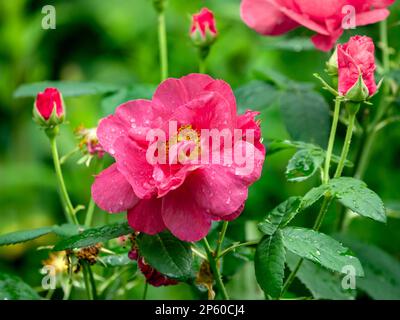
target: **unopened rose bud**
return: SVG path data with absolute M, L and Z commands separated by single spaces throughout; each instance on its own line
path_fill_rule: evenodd
M 337 47 L 334 52 L 326 64 L 326 71 L 329 75 L 333 77 L 338 75 L 338 62 Z
M 64 121 L 65 114 L 65 110 L 63 101 L 61 93 L 55 88 L 47 88 L 42 92 L 38 93 L 37 97 L 34 104 L 33 113 L 34 120 L 40 125 L 44 127 L 49 128 L 56 126 L 60 124 Z
M 218 35 L 216 27 L 216 23 L 213 12 L 206 8 L 204 8 L 198 13 L 192 15 L 192 23 L 190 31 L 190 36 L 195 46 L 202 47 L 208 47 L 214 43 Z
M 342 45 L 338 45 L 338 68 L 339 82 L 338 86 L 340 95 L 344 96 L 347 100 L 355 102 L 361 102 L 366 100 L 373 96 L 377 91 L 378 88 L 375 81 L 375 77 L 374 73 L 376 68 L 374 52 L 375 52 L 375 47 L 371 38 L 364 36 L 357 36 L 350 38 L 349 42 Z

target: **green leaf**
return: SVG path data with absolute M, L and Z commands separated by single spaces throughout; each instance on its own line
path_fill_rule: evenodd
M 0 272 L 0 300 L 38 300 L 42 298 L 36 293 L 36 291 L 27 284 L 20 278 L 16 276 Z
M 272 105 L 277 99 L 280 93 L 275 87 L 269 84 L 259 80 L 255 80 L 235 90 L 235 94 L 239 113 L 246 111 L 248 109 L 257 110 L 259 111 L 268 107 Z
M 33 240 L 40 237 L 50 233 L 53 231 L 53 227 L 45 227 L 41 228 L 30 230 L 19 231 L 3 235 L 0 236 L 0 246 L 16 244 L 28 241 Z
M 328 139 L 330 124 L 329 106 L 322 96 L 316 92 L 310 91 L 287 91 L 282 95 L 280 100 L 281 110 L 286 127 L 290 135 L 294 140 L 298 140 L 316 144 L 322 147 L 326 147 Z
M 188 242 L 181 241 L 168 232 L 162 232 L 153 236 L 142 234 L 137 238 L 140 253 L 150 265 L 163 274 L 167 275 L 169 277 L 179 279 L 188 279 L 191 275 L 191 269 L 193 258 L 190 245 Z
M 356 290 L 344 290 L 342 287 L 342 283 L 343 275 L 336 272 L 332 272 L 324 268 L 317 264 L 307 260 L 304 260 L 300 268 L 297 273 L 297 277 L 310 291 L 315 299 L 345 300 L 353 300 L 356 294 Z M 286 262 L 290 270 L 294 270 L 300 258 L 293 254 L 287 253 Z
M 325 159 L 326 151 L 320 147 L 316 145 L 299 141 L 281 140 L 274 140 L 266 144 L 267 150 L 267 155 L 269 156 L 276 153 L 281 151 L 290 149 L 305 150 L 310 150 L 310 152 L 316 152 L 322 154 Z M 339 163 L 340 157 L 333 154 L 331 160 L 335 163 Z M 355 165 L 351 161 L 347 160 L 345 162 L 345 166 L 349 167 L 353 167 Z
M 322 150 L 314 149 L 304 149 L 295 153 L 293 157 L 290 160 L 286 169 L 286 176 L 289 182 L 300 182 L 306 180 L 314 175 L 318 170 L 322 164 L 324 160 L 325 156 Z
M 105 267 L 118 267 L 127 265 L 132 264 L 135 262 L 130 259 L 129 258 L 127 253 L 125 254 L 112 255 L 104 256 L 99 258 L 100 264 L 101 265 Z
M 21 85 L 14 93 L 14 98 L 31 97 L 35 97 L 40 92 L 49 87 L 53 87 L 58 89 L 62 93 L 63 97 L 71 97 L 87 95 L 98 95 L 117 91 L 120 87 L 116 85 L 92 82 L 80 82 L 58 81 L 47 81 L 43 82 L 31 83 Z
M 53 250 L 58 251 L 92 246 L 98 243 L 104 242 L 133 232 L 127 222 L 122 222 L 124 223 L 119 223 L 88 229 L 77 235 L 60 240 L 55 246 Z
M 267 68 L 262 69 L 264 70 L 256 70 L 255 73 L 256 78 L 273 84 L 279 88 L 283 90 L 303 91 L 307 91 L 312 90 L 315 86 L 315 84 L 311 82 L 301 82 L 293 80 L 275 70 Z
M 116 108 L 120 105 L 131 100 L 140 99 L 151 99 L 154 92 L 156 88 L 154 85 L 144 84 L 135 84 L 131 87 L 126 87 L 122 88 L 116 92 L 113 93 L 102 99 L 101 104 L 102 109 L 104 115 L 108 115 L 114 113 Z
M 328 192 L 329 192 L 329 185 L 327 184 L 323 184 L 319 186 L 314 188 L 313 188 L 307 193 L 303 196 L 299 210 L 300 211 L 302 211 L 311 206 L 315 203 L 323 196 Z
M 343 267 L 350 265 L 353 266 L 358 276 L 363 276 L 363 269 L 358 259 L 354 257 L 349 249 L 344 247 L 334 239 L 324 234 L 309 229 L 293 227 L 287 227 L 282 230 L 283 238 L 283 242 L 287 250 L 291 251 L 301 257 L 317 263 L 330 270 L 344 273 Z
M 257 247 L 255 255 L 255 270 L 257 281 L 265 293 L 266 294 L 274 298 L 279 297 L 282 291 L 284 274 L 285 264 L 285 258 L 286 254 L 282 239 L 282 235 L 280 229 L 272 236 L 265 236 L 260 242 Z
M 301 202 L 301 197 L 291 197 L 287 199 L 287 200 L 280 204 L 270 212 L 262 222 L 257 225 L 260 231 L 267 235 L 273 235 L 278 229 L 283 227 L 287 225 L 293 218 L 297 212 Z
M 81 226 L 79 226 L 72 224 L 64 224 L 59 226 L 57 225 L 56 225 L 52 227 L 52 232 L 61 237 L 70 237 L 79 234 L 79 232 L 83 230 Z
M 384 205 L 382 201 L 376 193 L 366 187 L 368 186 L 363 181 L 348 177 L 342 177 L 340 178 L 332 179 L 329 184 L 332 193 L 341 204 L 354 212 L 366 217 L 368 217 L 381 222 L 386 222 L 386 215 Z
M 386 212 L 387 216 L 391 218 L 400 219 L 400 202 L 396 201 L 385 201 Z
M 338 236 L 339 240 L 343 241 L 347 245 L 356 253 L 364 268 L 365 276 L 362 278 L 357 279 L 356 286 L 367 293 L 371 298 L 379 300 L 400 300 L 400 263 L 398 259 L 396 259 L 381 249 L 373 245 L 364 243 L 348 237 Z

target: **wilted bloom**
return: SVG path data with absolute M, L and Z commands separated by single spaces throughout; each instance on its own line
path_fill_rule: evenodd
M 178 284 L 178 281 L 169 278 L 162 274 L 146 263 L 145 259 L 143 257 L 139 257 L 138 260 L 138 266 L 141 271 L 145 277 L 147 282 L 153 286 L 158 287 L 163 286 L 174 285 Z
M 47 88 L 42 92 L 38 93 L 36 100 L 35 100 L 33 112 L 34 118 L 35 121 L 42 126 L 49 127 L 57 125 L 63 122 L 65 114 L 64 104 L 61 93 L 55 88 Z
M 138 266 L 142 273 L 145 277 L 147 282 L 155 287 L 173 285 L 178 284 L 178 281 L 170 278 L 162 274 L 151 266 L 145 262 L 145 259 L 139 255 L 139 249 L 134 244 L 132 248 L 128 254 L 129 259 L 137 261 Z
M 375 49 L 374 44 L 371 38 L 364 36 L 354 36 L 346 43 L 342 45 L 338 45 L 338 62 L 339 84 L 339 93 L 350 100 L 357 101 L 362 101 L 375 94 L 377 90 L 374 73 L 376 68 L 374 55 Z
M 79 148 L 84 155 L 78 162 L 81 163 L 86 163 L 88 166 L 93 157 L 96 156 L 101 159 L 104 156 L 105 152 L 98 139 L 96 134 L 97 128 L 87 128 L 80 126 L 74 131 L 79 140 Z
M 339 39 L 343 32 L 343 28 L 361 26 L 375 23 L 386 19 L 389 14 L 387 7 L 394 3 L 396 0 L 242 0 L 241 7 L 241 17 L 248 26 L 260 33 L 264 35 L 281 35 L 298 27 L 303 26 L 317 33 L 312 39 L 315 46 L 320 50 L 327 51 L 333 48 L 335 43 Z M 354 25 L 350 26 L 344 25 L 347 16 Z
M 207 234 L 213 220 L 232 220 L 242 212 L 248 193 L 248 187 L 260 177 L 265 155 L 259 124 L 255 119 L 258 113 L 249 111 L 242 115 L 237 115 L 235 98 L 229 85 L 223 81 L 214 79 L 206 75 L 192 74 L 179 79 L 167 79 L 157 89 L 152 100 L 138 100 L 130 101 L 118 107 L 115 113 L 101 120 L 97 132 L 100 143 L 109 154 L 115 158 L 116 162 L 97 176 L 92 188 L 92 195 L 98 206 L 106 211 L 115 213 L 127 210 L 129 223 L 134 230 L 150 234 L 155 234 L 167 229 L 181 240 L 192 241 L 200 240 Z M 211 138 L 202 135 L 211 131 L 214 135 L 224 131 L 226 135 L 239 133 L 239 140 L 228 139 L 219 144 L 212 142 L 212 153 L 208 148 Z M 214 151 L 221 151 L 223 158 L 209 159 L 208 151 L 214 155 Z M 242 161 L 230 161 L 229 152 Z M 221 142 L 221 137 L 217 135 L 217 141 Z M 168 139 L 162 137 L 164 132 Z
M 66 272 L 68 269 L 67 257 L 65 251 L 58 251 L 60 252 L 51 253 L 49 254 L 49 258 L 43 261 L 42 262 L 43 266 L 51 268 L 50 271 L 54 274 Z
M 210 46 L 214 42 L 217 37 L 216 23 L 213 12 L 207 8 L 203 8 L 199 13 L 192 15 L 192 22 L 190 32 L 190 36 L 194 44 L 201 47 L 206 46 Z

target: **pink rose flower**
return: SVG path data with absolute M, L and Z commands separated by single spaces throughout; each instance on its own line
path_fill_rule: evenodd
M 115 114 L 101 120 L 97 132 L 99 140 L 105 151 L 114 157 L 116 162 L 97 176 L 92 187 L 92 195 L 98 206 L 104 210 L 113 213 L 127 210 L 128 221 L 134 230 L 150 234 L 155 234 L 167 229 L 179 239 L 187 241 L 197 241 L 206 236 L 213 220 L 233 220 L 242 212 L 248 193 L 248 187 L 260 177 L 266 151 L 260 141 L 261 135 L 259 124 L 254 118 L 258 113 L 249 111 L 242 115 L 237 115 L 235 98 L 229 85 L 221 80 L 215 80 L 206 75 L 192 74 L 178 79 L 168 79 L 159 86 L 151 100 L 136 100 L 127 102 L 117 108 Z M 251 170 L 244 170 L 244 163 L 221 161 L 220 165 L 212 161 L 195 161 L 205 154 L 205 145 L 210 141 L 206 139 L 201 142 L 201 146 L 181 135 L 187 128 L 191 128 L 200 142 L 203 136 L 197 136 L 203 129 L 254 132 L 254 143 L 243 139 L 234 143 L 223 141 L 219 147 L 224 157 L 231 150 L 236 155 L 246 153 L 246 159 L 251 159 Z M 200 150 L 197 158 L 177 163 L 169 161 L 162 163 L 148 161 L 148 155 L 154 144 L 147 140 L 147 135 L 158 129 L 170 136 L 170 124 L 176 122 L 180 138 L 174 142 L 169 141 L 157 141 L 167 152 L 168 160 L 174 160 L 174 151 Z
M 34 116 L 37 121 L 41 124 L 47 124 L 51 120 L 52 124 L 60 123 L 63 119 L 65 114 L 64 106 L 61 94 L 56 88 L 47 88 L 42 92 L 38 93 L 37 97 L 34 104 Z
M 338 73 L 339 87 L 338 89 L 340 94 L 345 96 L 349 91 L 357 82 L 360 75 L 362 76 L 362 79 L 369 92 L 368 96 L 372 96 L 377 90 L 374 73 L 376 69 L 374 51 L 375 53 L 375 47 L 372 39 L 366 36 L 354 36 L 346 43 L 338 46 L 337 54 L 338 58 Z
M 395 0 L 286 0 L 242 0 L 241 7 L 241 17 L 248 26 L 258 32 L 264 35 L 281 35 L 298 27 L 303 26 L 317 33 L 312 39 L 315 46 L 322 51 L 328 51 L 333 48 L 335 43 L 339 39 L 343 32 L 342 23 L 348 13 L 347 11 L 342 12 L 343 8 L 349 5 L 354 7 L 355 11 L 355 26 L 361 26 L 375 23 L 386 19 L 389 14 L 387 7 L 394 3 Z

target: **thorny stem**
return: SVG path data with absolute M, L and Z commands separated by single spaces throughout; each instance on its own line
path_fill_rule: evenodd
M 222 296 L 223 296 L 224 300 L 229 300 L 229 296 L 224 285 L 220 271 L 218 267 L 217 259 L 216 259 L 214 254 L 206 238 L 203 239 L 203 244 L 207 255 L 211 270 L 215 278 L 217 286 L 221 292 Z
M 94 300 L 94 298 L 92 290 L 90 288 L 90 281 L 89 277 L 88 268 L 87 264 L 84 262 L 82 266 L 83 277 L 84 279 L 86 291 L 88 299 L 89 300 Z
M 232 251 L 233 251 L 238 248 L 243 247 L 254 246 L 258 244 L 259 243 L 258 239 L 257 241 L 250 241 L 242 243 L 239 243 L 235 244 L 228 248 L 222 251 L 217 257 L 219 259 L 220 259 Z
M 228 221 L 224 221 L 217 243 L 217 246 L 215 252 L 215 256 L 217 261 L 218 261 L 222 246 L 224 240 L 228 225 L 229 222 Z
M 335 103 L 335 107 L 333 120 L 331 129 L 326 157 L 324 172 L 324 178 L 323 183 L 328 183 L 330 179 L 329 173 L 330 165 L 332 154 L 336 133 L 339 118 L 341 99 L 336 97 Z M 341 175 L 344 165 L 349 149 L 351 141 L 351 136 L 353 132 L 354 123 L 356 114 L 350 115 L 345 142 L 339 163 L 338 169 L 335 175 L 336 178 Z M 325 195 L 322 205 L 313 227 L 313 230 L 318 231 L 320 228 L 328 210 L 332 199 L 330 195 Z M 296 266 L 290 274 L 284 284 L 280 296 L 281 297 L 285 294 L 291 285 L 295 278 L 304 260 L 302 257 L 298 262 Z

